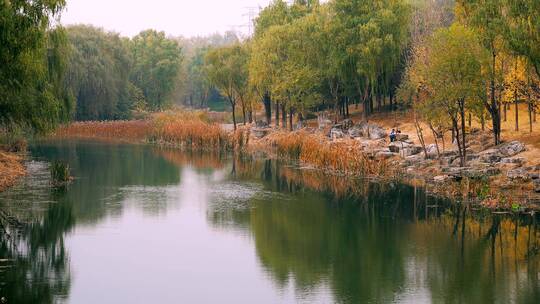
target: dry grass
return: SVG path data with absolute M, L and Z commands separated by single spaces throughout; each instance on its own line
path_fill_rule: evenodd
M 383 177 L 395 176 L 395 172 L 386 160 L 380 159 L 375 160 L 366 155 L 358 143 L 353 140 L 347 140 L 336 142 L 330 142 L 321 134 L 314 134 L 303 131 L 289 133 L 285 132 L 277 132 L 269 136 L 269 140 L 276 150 L 279 157 L 298 160 L 304 164 L 320 169 L 332 171 L 343 174 L 352 175 L 374 176 Z
M 151 128 L 151 125 L 149 121 L 141 120 L 136 120 L 132 121 L 105 121 L 101 122 L 97 121 L 79 122 L 75 122 L 65 126 L 60 127 L 54 134 L 55 137 L 64 138 L 94 138 L 111 139 L 131 141 L 140 141 L 145 139 Z
M 194 112 L 186 112 L 172 111 L 170 112 L 164 112 L 156 114 L 152 117 L 151 130 L 149 133 L 149 140 L 156 143 L 177 146 L 183 148 L 207 150 L 213 150 L 228 149 L 230 140 L 228 134 L 221 128 L 219 124 L 206 122 Z
M 26 170 L 23 164 L 23 157 L 19 155 L 0 151 L 0 192 L 15 184 L 18 178 L 22 177 L 26 174 Z
M 59 128 L 54 135 L 54 137 L 63 138 L 90 138 L 94 139 L 137 142 L 145 141 L 170 146 L 188 149 L 205 150 L 221 150 L 228 149 L 234 145 L 231 144 L 235 138 L 230 136 L 222 129 L 218 123 L 210 122 L 205 112 L 192 112 L 177 110 L 152 114 L 148 120 L 120 121 L 110 121 L 100 122 L 96 121 L 84 122 L 76 122 Z

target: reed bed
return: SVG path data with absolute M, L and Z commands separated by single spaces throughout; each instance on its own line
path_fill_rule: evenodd
M 112 139 L 134 141 L 138 141 L 145 140 L 150 131 L 152 126 L 150 122 L 146 120 L 135 120 L 131 121 L 98 121 L 76 122 L 58 128 L 53 137 L 64 138 L 97 138 Z
M 337 142 L 330 142 L 322 134 L 314 134 L 302 131 L 292 133 L 280 132 L 272 135 L 271 142 L 276 149 L 279 157 L 297 160 L 303 163 L 317 168 L 336 172 L 348 175 L 355 175 L 387 177 L 392 176 L 396 173 L 389 164 L 387 160 L 379 159 L 374 159 L 367 155 L 358 144 L 353 140 L 345 140 Z
M 219 124 L 206 122 L 200 117 L 196 113 L 171 111 L 155 114 L 152 119 L 152 126 L 149 140 L 153 142 L 185 148 L 201 150 L 225 150 L 229 148 L 230 144 L 230 139 L 228 134 L 223 130 Z

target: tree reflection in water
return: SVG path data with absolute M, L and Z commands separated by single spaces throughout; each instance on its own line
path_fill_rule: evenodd
M 251 198 L 249 208 L 209 212 L 209 218 L 214 224 L 233 223 L 251 231 L 261 264 L 281 288 L 286 289 L 289 283 L 293 283 L 298 293 L 309 294 L 323 285 L 329 285 L 338 303 L 389 302 L 410 299 L 450 303 L 518 302 L 533 303 L 540 298 L 539 265 L 538 253 L 540 242 L 534 217 L 528 216 L 492 216 L 487 211 L 472 210 L 466 205 L 457 205 L 444 200 L 429 197 L 420 189 L 392 183 L 380 183 L 337 177 L 327 177 L 316 171 L 298 170 L 272 160 L 261 161 L 235 160 L 234 177 L 239 180 L 261 179 L 266 190 L 291 193 L 292 199 L 283 200 L 279 195 L 269 201 L 268 196 Z
M 383 183 L 325 175 L 317 171 L 299 170 L 279 161 L 242 158 L 228 158 L 224 155 L 192 153 L 138 146 L 70 142 L 59 144 L 42 144 L 34 148 L 33 155 L 69 162 L 77 179 L 67 192 L 51 192 L 43 176 L 33 176 L 35 189 L 27 185 L 0 195 L 1 224 L 8 233 L 0 236 L 0 266 L 9 266 L 0 269 L 0 296 L 6 297 L 9 303 L 50 303 L 68 296 L 71 284 L 69 257 L 63 238 L 77 225 L 94 224 L 107 218 L 121 215 L 131 195 L 151 195 L 150 204 L 134 202 L 146 215 L 166 213 L 168 190 L 181 183 L 183 168 L 189 166 L 211 184 L 213 175 L 226 173 L 214 183 L 221 187 L 223 182 L 232 183 L 250 191 L 247 196 L 234 193 L 231 200 L 212 196 L 206 207 L 207 221 L 216 228 L 251 236 L 260 265 L 278 288 L 284 289 L 294 286 L 296 293 L 306 298 L 322 287 L 328 288 L 338 303 L 388 302 L 409 300 L 454 303 L 512 302 L 534 303 L 540 298 L 539 265 L 540 237 L 535 219 L 530 216 L 494 216 L 467 206 L 429 197 L 420 189 L 389 182 Z

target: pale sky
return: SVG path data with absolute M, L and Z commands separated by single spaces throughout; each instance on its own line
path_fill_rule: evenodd
M 133 36 L 145 29 L 153 28 L 175 36 L 198 36 L 211 34 L 217 32 L 222 33 L 229 30 L 241 31 L 247 35 L 248 13 L 250 8 L 255 8 L 255 13 L 258 13 L 258 7 L 265 7 L 272 0 L 163 0 L 67 0 L 67 6 L 62 15 L 61 21 L 63 25 L 78 24 L 91 24 L 112 31 L 118 32 L 125 36 Z

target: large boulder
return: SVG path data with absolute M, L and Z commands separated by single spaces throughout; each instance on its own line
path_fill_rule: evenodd
M 259 128 L 269 128 L 269 125 L 266 121 L 262 120 L 257 120 L 256 123 L 256 127 Z
M 433 158 L 437 157 L 437 145 L 435 144 L 430 144 L 426 146 L 426 151 L 429 158 Z
M 353 127 L 354 124 L 352 120 L 350 119 L 346 119 L 341 122 L 342 128 L 344 130 L 348 130 Z
M 540 193 L 540 179 L 535 179 L 537 180 L 533 180 L 533 184 L 534 190 L 536 193 Z
M 400 133 L 398 134 L 396 134 L 396 140 L 399 141 L 405 141 L 409 140 L 409 135 Z
M 366 137 L 372 139 L 381 139 L 386 137 L 387 135 L 386 131 L 378 125 L 364 122 L 360 122 L 349 129 L 349 135 L 354 138 L 361 137 Z
M 509 179 L 516 180 L 527 180 L 529 179 L 529 175 L 526 169 L 524 168 L 518 168 L 516 169 L 510 170 L 507 172 L 507 176 Z
M 493 163 L 500 162 L 502 157 L 502 155 L 499 149 L 495 148 L 491 148 L 486 150 L 479 153 L 478 154 L 479 158 L 477 159 L 481 162 L 488 163 Z
M 340 128 L 335 127 L 330 130 L 329 136 L 332 140 L 344 138 L 345 134 L 341 128 Z
M 499 145 L 499 146 L 495 148 L 498 149 L 501 155 L 505 157 L 510 157 L 522 152 L 525 151 L 526 148 L 524 144 L 518 141 L 512 141 L 510 142 Z

